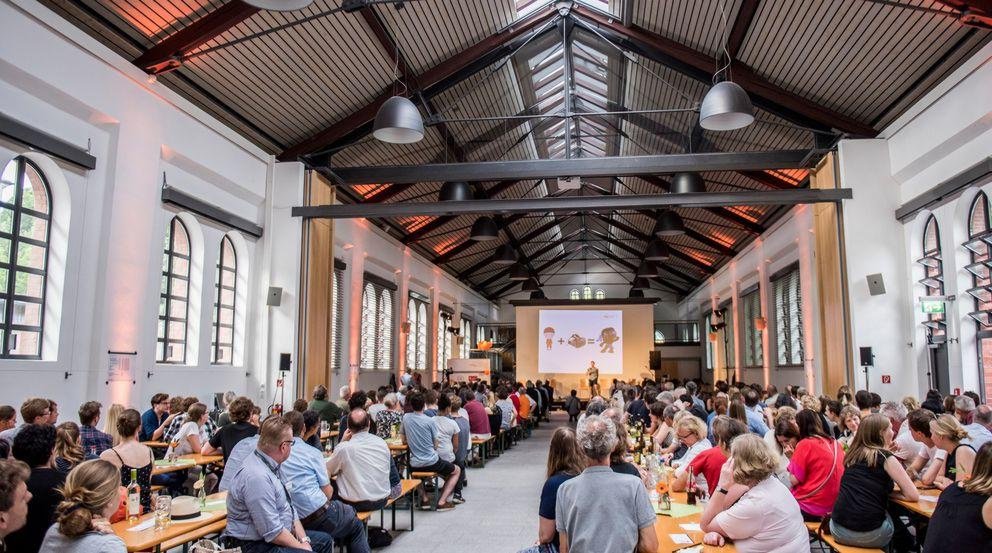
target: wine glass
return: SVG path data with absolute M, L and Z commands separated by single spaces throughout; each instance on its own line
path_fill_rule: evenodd
M 171 497 L 162 493 L 157 499 L 155 505 L 155 530 L 164 530 L 171 522 Z

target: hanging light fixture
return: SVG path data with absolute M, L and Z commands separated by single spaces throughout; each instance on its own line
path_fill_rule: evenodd
M 507 244 L 501 244 L 496 250 L 492 262 L 495 265 L 509 265 L 517 262 L 517 256 L 512 247 Z
M 418 109 L 411 100 L 403 96 L 393 96 L 383 103 L 376 115 L 373 128 L 373 136 L 383 142 L 397 144 L 406 144 L 418 142 L 424 138 L 424 128 L 423 119 Z
M 645 260 L 650 261 L 663 261 L 670 258 L 670 252 L 666 244 L 659 239 L 654 239 L 649 245 L 646 251 Z
M 510 269 L 508 278 L 512 281 L 524 281 L 530 278 L 529 272 L 525 266 L 519 263 L 515 263 Z
M 650 289 L 650 284 L 647 278 L 638 277 L 634 279 L 632 284 L 632 288 L 638 290 Z
M 468 201 L 474 199 L 474 194 L 472 189 L 467 182 L 459 181 L 451 181 L 443 183 L 439 193 L 439 201 L 445 202 L 448 201 Z
M 474 241 L 489 241 L 498 239 L 498 228 L 494 220 L 488 216 L 480 216 L 473 224 L 470 234 L 470 239 Z
M 658 271 L 653 265 L 653 264 L 646 261 L 642 261 L 636 271 L 635 276 L 638 277 L 653 277 L 658 276 Z
M 539 283 L 532 279 L 528 278 L 523 284 L 521 290 L 527 292 L 533 292 L 541 290 Z
M 699 123 L 703 129 L 717 131 L 728 131 L 746 127 L 754 121 L 753 106 L 746 92 L 738 85 L 725 76 L 732 63 L 732 58 L 726 46 L 727 20 L 722 1 L 720 7 L 724 37 L 724 45 L 723 52 L 726 58 L 726 63 L 715 72 L 711 89 L 707 92 L 700 106 Z
M 657 226 L 656 235 L 660 237 L 671 236 L 678 236 L 685 233 L 685 227 L 682 219 L 674 210 L 664 210 L 659 213 L 657 220 Z
M 542 290 L 539 290 L 531 292 L 530 297 L 531 300 L 542 300 L 547 299 L 545 294 Z
M 672 179 L 670 192 L 674 194 L 697 193 L 706 192 L 705 184 L 700 174 L 695 172 L 682 172 L 674 175 Z
M 641 289 L 637 289 L 633 288 L 629 291 L 628 296 L 630 298 L 644 298 L 645 296 L 644 291 Z
M 300 10 L 312 4 L 314 0 L 244 0 L 247 4 L 263 10 L 284 12 Z

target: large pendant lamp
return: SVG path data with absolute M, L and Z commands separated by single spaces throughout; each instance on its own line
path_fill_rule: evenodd
M 654 239 L 649 245 L 646 251 L 645 260 L 650 261 L 663 261 L 670 258 L 670 252 L 666 244 L 662 241 L 658 239 Z
M 532 292 L 541 290 L 539 283 L 532 279 L 527 279 L 523 284 L 521 290 L 527 292 Z
M 439 200 L 443 202 L 452 201 L 468 201 L 474 199 L 474 194 L 472 189 L 468 183 L 460 181 L 443 182 L 439 195 Z
M 646 261 L 642 261 L 639 266 L 635 274 L 636 277 L 653 277 L 658 276 L 658 271 L 653 265 L 653 264 Z
M 754 121 L 753 106 L 746 92 L 738 85 L 731 81 L 721 81 L 712 86 L 705 96 L 700 107 L 699 124 L 703 129 L 715 131 L 728 131 L 746 127 Z
M 675 194 L 698 193 L 706 192 L 705 184 L 699 173 L 691 172 L 682 172 L 674 175 L 672 179 L 670 192 Z
M 490 241 L 498 238 L 498 228 L 494 220 L 488 216 L 481 216 L 473 223 L 470 235 L 470 239 L 474 241 Z
M 247 4 L 263 10 L 284 12 L 300 10 L 312 4 L 314 0 L 244 0 Z
M 531 278 L 528 271 L 522 264 L 517 263 L 512 266 L 509 273 L 509 280 L 514 281 L 525 281 Z
M 424 124 L 420 112 L 412 101 L 402 96 L 393 96 L 383 103 L 379 109 L 374 120 L 373 133 L 374 137 L 382 142 L 398 144 L 405 144 L 419 142 L 424 136 Z
M 678 236 L 685 233 L 685 227 L 682 218 L 675 211 L 669 210 L 664 210 L 659 213 L 657 220 L 657 226 L 656 235 L 661 237 L 670 236 Z
M 495 265 L 500 265 L 504 266 L 516 263 L 517 257 L 512 247 L 507 244 L 502 244 L 496 250 L 492 262 Z
M 650 284 L 647 278 L 639 277 L 634 279 L 632 284 L 632 288 L 636 290 L 642 290 L 650 288 Z
M 547 299 L 545 294 L 542 290 L 538 290 L 536 291 L 532 291 L 530 295 L 530 299 L 533 300 L 542 300 Z
M 628 296 L 630 298 L 644 298 L 645 296 L 644 291 L 641 289 L 637 289 L 633 288 L 629 291 Z

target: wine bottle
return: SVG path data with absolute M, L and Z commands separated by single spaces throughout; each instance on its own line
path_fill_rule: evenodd
M 687 500 L 688 505 L 696 505 L 696 485 L 691 466 L 688 469 L 688 479 L 686 484 Z
M 132 468 L 130 472 L 130 482 L 127 488 L 127 513 L 129 522 L 134 522 L 139 518 L 141 507 L 141 488 L 137 481 L 137 469 Z

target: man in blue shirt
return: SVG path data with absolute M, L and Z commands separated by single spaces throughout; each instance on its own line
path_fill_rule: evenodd
M 762 415 L 756 408 L 759 402 L 759 397 L 757 392 L 751 388 L 746 388 L 743 392 L 746 407 L 745 411 L 747 419 L 747 424 L 750 431 L 760 436 L 764 436 L 769 431 Z
M 369 553 L 369 546 L 364 525 L 358 519 L 355 511 L 352 507 L 332 499 L 334 493 L 321 450 L 308 446 L 301 436 L 305 427 L 302 414 L 296 411 L 291 411 L 282 416 L 292 427 L 294 443 L 289 457 L 282 465 L 281 470 L 289 486 L 291 500 L 304 529 L 322 532 L 346 544 L 348 553 Z
M 151 408 L 143 413 L 141 417 L 141 431 L 139 435 L 139 441 L 149 441 L 158 440 L 162 438 L 166 428 L 174 419 L 176 415 L 169 415 L 168 412 L 170 402 L 168 394 L 162 393 L 155 393 L 151 399 Z
M 455 506 L 449 499 L 460 477 L 460 469 L 452 463 L 440 459 L 436 449 L 438 438 L 436 421 L 424 414 L 425 402 L 425 395 L 418 391 L 410 394 L 407 399 L 413 411 L 404 415 L 401 427 L 401 435 L 404 444 L 408 446 L 410 454 L 410 465 L 413 471 L 435 472 L 445 480 L 444 487 L 438 499 L 437 511 L 443 511 L 452 510 Z
M 244 460 L 235 472 L 229 483 L 227 502 L 227 526 L 223 536 L 227 548 L 240 547 L 243 553 L 297 553 L 303 551 L 314 551 L 320 553 L 332 553 L 333 540 L 327 533 L 313 531 L 305 531 L 291 501 L 291 497 L 280 471 L 280 467 L 290 456 L 294 443 L 291 426 L 281 417 L 270 417 L 262 424 L 257 447 Z

